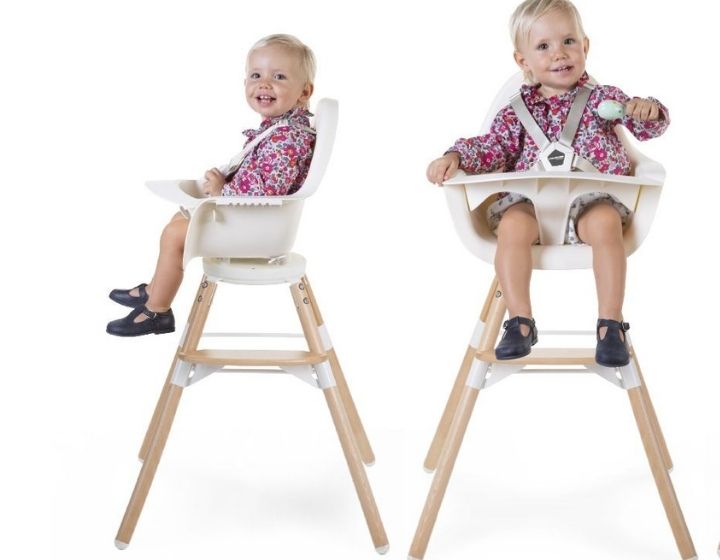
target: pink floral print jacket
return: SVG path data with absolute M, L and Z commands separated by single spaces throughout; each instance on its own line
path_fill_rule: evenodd
M 626 116 L 621 119 L 607 121 L 597 116 L 597 107 L 603 100 L 615 100 L 624 104 L 631 99 L 616 86 L 596 85 L 585 108 L 573 145 L 575 151 L 590 162 L 602 173 L 625 175 L 632 173 L 627 154 L 613 128 L 618 124 L 622 124 L 639 140 L 643 141 L 660 136 L 667 128 L 670 122 L 668 109 L 656 99 L 648 98 L 659 105 L 661 114 L 660 121 L 642 121 Z M 459 152 L 461 169 L 474 174 L 494 172 L 525 171 L 532 167 L 538 156 L 538 148 L 521 124 L 512 108 L 509 104 L 497 114 L 487 134 L 470 138 L 460 138 L 448 151 Z M 561 132 L 578 88 L 589 80 L 586 72 L 578 82 L 576 88 L 562 95 L 545 98 L 538 92 L 539 85 L 522 85 L 521 94 L 530 112 L 550 141 L 556 140 Z
M 315 135 L 306 129 L 310 127 L 309 117 L 313 115 L 304 108 L 295 108 L 280 116 L 264 119 L 259 129 L 249 129 L 242 132 L 247 138 L 246 144 L 280 120 L 287 119 L 290 124 L 278 128 L 267 138 L 260 142 L 242 162 L 236 172 L 227 177 L 222 190 L 222 196 L 279 196 L 293 193 L 299 190 L 306 178 L 311 162 L 315 139 Z

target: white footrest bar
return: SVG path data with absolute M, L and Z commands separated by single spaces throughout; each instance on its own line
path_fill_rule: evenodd
M 201 337 L 219 337 L 228 338 L 232 337 L 267 338 L 304 338 L 303 333 L 225 333 L 220 332 L 216 333 L 203 333 Z

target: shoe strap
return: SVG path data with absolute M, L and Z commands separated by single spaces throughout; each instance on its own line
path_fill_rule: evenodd
M 140 312 L 150 319 L 154 319 L 158 316 L 157 312 L 150 311 L 146 306 L 143 306 Z
M 144 283 L 137 286 L 138 290 L 139 297 L 142 299 L 147 300 L 147 295 L 146 288 L 147 284 Z
M 506 321 L 503 324 L 503 328 L 506 329 L 513 327 L 519 327 L 519 325 L 524 324 L 532 329 L 535 327 L 535 323 L 534 319 L 520 316 L 516 316 Z
M 608 329 L 621 330 L 622 332 L 626 332 L 630 329 L 630 324 L 626 322 L 619 322 L 614 320 L 608 319 L 598 319 L 597 326 L 597 331 L 602 327 L 608 327 Z

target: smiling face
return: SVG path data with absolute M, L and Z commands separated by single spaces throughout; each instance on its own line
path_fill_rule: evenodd
M 269 45 L 252 50 L 248 57 L 245 84 L 246 99 L 251 108 L 265 118 L 276 117 L 281 115 L 293 108 L 305 104 L 311 95 L 313 87 L 302 73 L 298 54 L 287 48 L 277 45 Z
M 532 73 L 533 79 L 541 84 L 539 91 L 545 97 L 562 94 L 573 89 L 585 70 L 585 62 L 590 42 L 582 34 L 574 17 L 566 11 L 556 10 L 544 15 L 533 23 L 528 36 L 521 44 L 520 50 L 514 53 L 515 60 L 523 71 Z

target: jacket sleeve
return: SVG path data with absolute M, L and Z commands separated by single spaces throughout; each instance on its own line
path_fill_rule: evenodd
M 507 106 L 496 115 L 487 134 L 469 138 L 459 138 L 447 152 L 455 151 L 460 155 L 460 168 L 467 172 L 475 174 L 499 171 L 512 171 L 521 153 L 521 147 L 520 136 L 522 128 L 516 115 L 511 107 Z
M 660 111 L 660 117 L 657 121 L 652 121 L 636 119 L 626 115 L 621 119 L 612 120 L 612 125 L 621 124 L 627 128 L 632 134 L 636 138 L 641 141 L 647 140 L 661 136 L 666 130 L 670 123 L 670 117 L 668 108 L 658 100 L 652 97 L 646 98 L 657 105 Z M 603 86 L 603 100 L 614 100 L 618 101 L 624 105 L 632 99 L 617 87 L 609 86 Z

